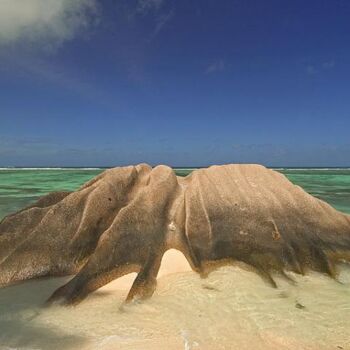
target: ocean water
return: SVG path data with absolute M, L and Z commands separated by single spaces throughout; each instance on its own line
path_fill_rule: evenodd
M 311 273 L 305 276 L 291 275 L 297 283 L 293 285 L 276 276 L 278 288 L 274 290 L 258 276 L 243 265 L 224 267 L 210 274 L 208 278 L 202 279 L 191 270 L 181 253 L 169 250 L 163 259 L 156 292 L 152 298 L 144 302 L 127 305 L 123 303 L 135 275 L 131 274 L 111 283 L 92 294 L 83 302 L 74 308 L 57 306 L 44 308 L 43 303 L 54 290 L 67 281 L 70 277 L 35 280 L 0 289 L 0 349 L 8 350 L 59 349 L 110 350 L 114 349 L 137 350 L 179 349 L 190 350 L 234 349 L 257 350 L 329 350 L 350 349 L 350 268 L 346 265 L 339 267 L 340 274 L 338 283 L 319 273 Z M 56 169 L 52 170 L 34 169 L 29 170 L 3 169 L 0 173 L 0 218 L 29 204 L 45 193 L 58 190 L 74 190 L 104 169 Z M 293 182 L 312 194 L 328 202 L 339 210 L 350 213 L 350 169 L 278 169 Z M 177 169 L 178 175 L 186 175 L 192 169 Z
M 85 182 L 102 172 L 105 169 L 73 169 L 69 168 L 63 169 L 0 169 L 0 219 L 7 214 L 14 212 L 28 205 L 33 202 L 41 196 L 52 191 L 57 191 L 66 190 L 70 191 L 76 189 Z M 350 168 L 344 169 L 301 169 L 281 168 L 277 170 L 283 173 L 294 183 L 302 187 L 311 194 L 326 201 L 337 209 L 350 214 Z M 193 169 L 187 168 L 182 169 L 176 169 L 176 173 L 181 176 L 189 174 Z

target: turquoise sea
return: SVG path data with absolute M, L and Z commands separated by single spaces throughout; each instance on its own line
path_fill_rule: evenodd
M 74 190 L 87 181 L 103 171 L 105 169 L 97 168 L 57 168 L 45 169 L 41 168 L 33 169 L 4 168 L 0 170 L 0 219 L 6 215 L 22 208 L 31 203 L 41 196 L 53 191 L 68 190 Z M 302 187 L 311 194 L 326 201 L 337 209 L 350 214 L 350 168 L 330 168 L 326 169 L 316 168 L 298 169 L 300 168 L 278 168 L 277 170 L 283 173 L 294 183 Z M 191 172 L 194 168 L 179 168 L 175 170 L 178 175 L 185 176 Z

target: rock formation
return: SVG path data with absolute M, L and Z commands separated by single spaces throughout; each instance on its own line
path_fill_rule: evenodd
M 284 175 L 259 165 L 225 165 L 196 170 L 186 177 L 177 177 L 171 167 L 159 166 L 152 168 L 144 163 L 136 166 L 114 168 L 103 172 L 74 192 L 55 192 L 41 198 L 35 204 L 5 218 L 0 222 L 0 285 L 5 286 L 16 282 L 43 276 L 75 275 L 67 284 L 56 290 L 49 300 L 72 304 L 79 302 L 90 293 L 111 281 L 130 272 L 138 272 L 137 276 L 126 300 L 149 297 L 154 292 L 157 274 L 165 251 L 172 248 L 180 250 L 188 260 L 192 268 L 204 277 L 215 267 L 235 261 L 240 261 L 249 265 L 274 287 L 273 273 L 278 273 L 288 278 L 288 271 L 304 274 L 311 269 L 337 277 L 336 264 L 343 261 L 350 261 L 350 216 L 343 214 L 291 183 Z

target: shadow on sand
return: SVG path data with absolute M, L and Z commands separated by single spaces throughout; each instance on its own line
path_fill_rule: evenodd
M 75 349 L 80 347 L 87 342 L 86 338 L 70 334 L 65 334 L 60 330 L 56 331 L 48 326 L 38 322 L 37 317 L 45 311 L 43 303 L 51 293 L 69 278 L 55 278 L 53 279 L 33 280 L 16 285 L 0 289 L 0 349 L 60 349 L 64 350 Z

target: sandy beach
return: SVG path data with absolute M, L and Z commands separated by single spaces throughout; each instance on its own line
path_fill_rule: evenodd
M 254 349 L 264 350 L 303 349 L 311 350 L 350 349 L 350 267 L 340 266 L 339 283 L 320 273 L 312 272 L 304 276 L 289 274 L 296 282 L 295 286 L 275 275 L 278 288 L 274 289 L 244 265 L 227 266 L 211 273 L 208 278 L 202 279 L 190 269 L 188 262 L 181 253 L 175 250 L 170 250 L 164 255 L 158 277 L 158 286 L 152 298 L 141 303 L 123 304 L 136 274 L 130 274 L 112 282 L 94 293 L 76 307 L 53 306 L 45 309 L 44 303 L 54 290 L 68 281 L 71 277 L 39 279 L 0 289 L 0 350 L 81 349 L 85 350 L 104 349 L 154 350 L 161 349 Z M 73 190 L 102 170 L 66 170 L 3 170 L 0 175 L 0 211 L 1 217 L 31 203 L 41 195 L 57 189 Z M 349 170 L 298 170 L 288 169 L 286 175 L 313 194 L 328 201 L 346 212 L 350 213 L 348 190 L 350 175 Z
M 0 349 L 87 349 L 187 349 L 309 349 L 350 349 L 350 287 L 350 269 L 343 267 L 338 283 L 321 274 L 313 273 L 307 276 L 293 276 L 297 282 L 295 286 L 277 277 L 278 289 L 271 288 L 257 275 L 241 266 L 224 267 L 214 272 L 204 279 L 192 272 L 181 253 L 171 249 L 164 256 L 155 295 L 145 302 L 127 305 L 123 303 L 134 276 L 128 275 L 100 289 L 76 307 L 55 306 L 44 309 L 43 303 L 53 290 L 70 278 L 45 279 L 27 282 L 0 290 Z

